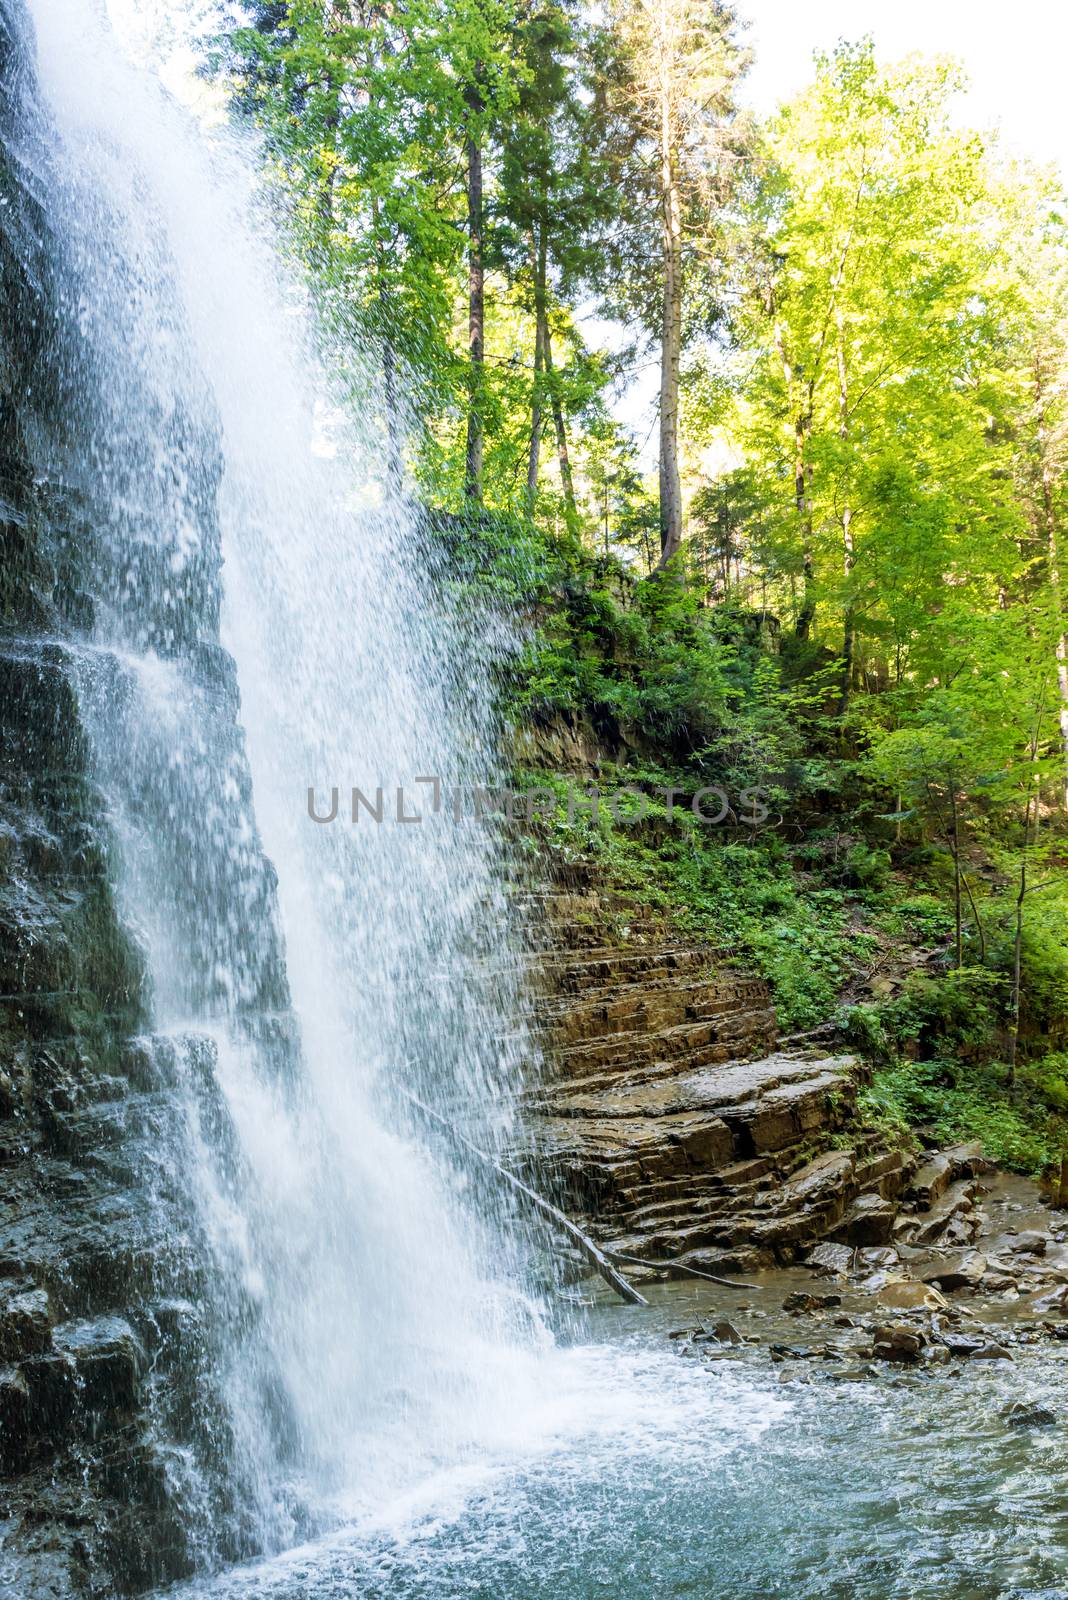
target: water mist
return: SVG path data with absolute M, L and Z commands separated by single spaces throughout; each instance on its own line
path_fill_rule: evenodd
M 42 180 L 64 233 L 64 314 L 79 333 L 67 370 L 75 426 L 42 444 L 40 469 L 58 483 L 81 481 L 94 508 L 86 584 L 94 598 L 77 656 L 94 773 L 108 800 L 121 913 L 146 953 L 152 1032 L 142 1041 L 145 1083 L 169 1086 L 179 1110 L 141 1164 L 146 1203 L 175 1206 L 174 1284 L 196 1285 L 205 1426 L 170 1442 L 203 1561 L 279 1547 L 341 1510 L 351 1513 L 503 1436 L 518 1395 L 537 1380 L 538 1318 L 522 1298 L 512 1237 L 412 1135 L 401 1090 L 416 1091 L 491 1143 L 507 1124 L 522 1049 L 502 865 L 487 827 L 437 812 L 416 777 L 489 783 L 498 762 L 490 680 L 497 635 L 443 608 L 427 580 L 427 552 L 408 506 L 375 487 L 376 440 L 339 416 L 311 350 L 300 296 L 249 219 L 254 185 L 224 143 L 208 144 L 152 77 L 127 64 L 105 24 L 77 0 L 33 0 L 42 93 L 55 151 Z M 385 792 L 385 819 L 318 825 L 307 817 L 307 788 Z M 392 802 L 399 784 L 425 820 L 398 824 Z M 164 1444 L 174 1429 L 162 1383 L 155 1421 Z M 244 1526 L 241 1539 L 223 1536 L 219 1520 Z

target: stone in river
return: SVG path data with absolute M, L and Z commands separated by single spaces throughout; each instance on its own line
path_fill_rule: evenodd
M 855 1251 L 845 1244 L 822 1243 L 809 1252 L 805 1264 L 811 1269 L 823 1275 L 844 1275 L 850 1271 Z
M 787 1296 L 783 1303 L 783 1310 L 790 1312 L 808 1312 L 837 1307 L 843 1303 L 839 1294 L 814 1294 L 803 1291 L 794 1291 Z
M 880 1304 L 899 1310 L 920 1309 L 944 1309 L 948 1304 L 943 1295 L 931 1285 L 919 1282 L 889 1283 L 879 1289 L 876 1297 Z
M 877 1359 L 903 1363 L 912 1363 L 918 1361 L 925 1341 L 924 1336 L 920 1331 L 901 1323 L 878 1326 L 874 1331 L 874 1354 Z
M 918 1274 L 925 1283 L 938 1285 L 941 1289 L 949 1291 L 977 1286 L 984 1275 L 987 1265 L 986 1257 L 979 1250 L 967 1250 L 948 1254 L 923 1265 Z
M 1012 1427 L 1038 1427 L 1055 1425 L 1057 1420 L 1055 1413 L 1047 1407 L 1032 1401 L 1016 1401 L 1002 1412 L 1003 1417 Z
M 1045 1234 L 1036 1230 L 1028 1230 L 1017 1235 L 1011 1242 L 1010 1249 L 1015 1254 L 1023 1254 L 1044 1255 L 1046 1251 L 1048 1240 Z

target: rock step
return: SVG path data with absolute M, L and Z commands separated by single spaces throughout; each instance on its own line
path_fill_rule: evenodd
M 529 957 L 527 964 L 531 977 L 551 983 L 556 991 L 563 995 L 590 984 L 610 985 L 621 980 L 635 981 L 644 977 L 654 977 L 703 969 L 707 971 L 713 966 L 714 956 L 706 947 L 659 945 L 643 948 L 603 946 L 585 951 L 578 955 L 558 951 Z
M 555 1052 L 555 1060 L 566 1076 L 577 1076 L 590 1066 L 630 1068 L 640 1065 L 667 1061 L 705 1049 L 712 1052 L 753 1036 L 760 1037 L 771 1025 L 765 1012 L 729 1011 L 719 1020 L 684 1022 L 653 1031 L 628 1030 L 565 1046 Z M 730 1059 L 728 1055 L 718 1057 L 723 1061 Z
M 765 1017 L 768 1029 L 775 1025 L 772 1011 L 758 985 L 712 979 L 694 981 L 687 977 L 681 980 L 645 984 L 639 983 L 603 988 L 576 1003 L 559 1002 L 540 1008 L 534 1015 L 550 1041 L 562 1044 L 602 1038 L 630 1025 L 656 1031 L 689 1021 L 717 1021 L 735 1012 Z

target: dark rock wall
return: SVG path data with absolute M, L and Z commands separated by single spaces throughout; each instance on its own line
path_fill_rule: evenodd
M 132 591 L 130 573 L 107 573 L 114 556 L 93 538 L 110 472 L 122 466 L 96 452 L 97 480 L 79 468 L 100 415 L 87 368 L 94 354 L 71 326 L 71 254 L 54 211 L 49 137 L 35 101 L 31 31 L 21 0 L 0 0 L 0 538 L 0 1587 L 0 1597 L 126 1594 L 256 1550 L 260 1541 L 235 1468 L 229 1418 L 217 1381 L 226 1334 L 211 1262 L 186 1185 L 189 1105 L 225 1147 L 227 1131 L 209 1038 L 153 1038 L 147 965 L 116 904 L 113 836 L 86 717 L 84 661 L 101 610 Z M 204 547 L 169 622 L 139 602 L 148 646 L 192 658 L 215 724 L 213 750 L 223 743 L 248 795 L 231 665 L 216 644 L 218 536 L 211 523 L 212 462 L 198 480 Z M 286 1003 L 280 943 L 269 938 L 245 990 L 249 1008 L 276 1014 Z M 199 970 L 212 971 L 233 928 L 222 905 L 190 959 L 190 987 L 203 999 Z M 252 884 L 244 862 L 243 902 L 271 927 L 274 879 L 261 856 Z M 192 923 L 205 889 L 191 870 L 188 903 L 172 908 L 176 924 Z M 142 561 L 136 574 L 142 589 L 153 584 L 152 564 Z M 254 1319 L 231 1296 L 225 1315 Z

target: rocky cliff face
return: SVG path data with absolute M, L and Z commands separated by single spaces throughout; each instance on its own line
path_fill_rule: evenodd
M 109 501 L 152 463 L 110 458 L 101 445 L 107 377 L 79 316 L 78 264 L 54 214 L 58 182 L 37 103 L 30 32 L 21 0 L 0 0 L 0 537 L 0 1187 L 0 1595 L 124 1594 L 257 1548 L 220 1384 L 221 1317 L 209 1273 L 210 1252 L 187 1192 L 191 1141 L 208 1129 L 226 1146 L 226 1113 L 215 1083 L 210 1037 L 154 1037 L 146 958 L 116 897 L 116 841 L 88 704 L 99 681 L 120 677 L 98 627 L 101 611 L 152 587 L 168 549 L 120 574 L 96 530 L 116 523 Z M 147 645 L 190 659 L 204 696 L 205 747 L 228 758 L 200 776 L 223 770 L 247 790 L 232 671 L 216 640 L 218 536 L 211 520 L 211 443 L 192 439 L 179 411 L 170 426 L 208 461 L 198 480 L 200 547 L 169 615 L 139 603 Z M 285 1009 L 280 951 L 263 960 L 248 987 L 249 1005 Z M 210 915 L 206 945 L 190 949 L 188 991 L 204 990 L 215 959 Z M 262 921 L 272 919 L 271 875 L 262 860 L 253 882 Z M 145 430 L 147 415 L 134 404 L 129 430 Z M 206 888 L 192 881 L 187 910 Z M 183 906 L 169 911 L 180 930 Z
M 551 1072 L 534 1100 L 540 1155 L 562 1199 L 603 1245 L 637 1268 L 647 1260 L 672 1273 L 738 1273 L 790 1261 L 822 1238 L 842 1239 L 855 1248 L 888 1242 L 913 1163 L 880 1134 L 858 1123 L 855 1104 L 862 1070 L 852 1057 L 777 1048 L 776 1016 L 765 983 L 725 963 L 722 955 L 683 941 L 663 918 L 571 866 L 567 884 L 546 896 L 544 925 L 552 931 L 552 950 L 539 962 L 540 1022 Z

